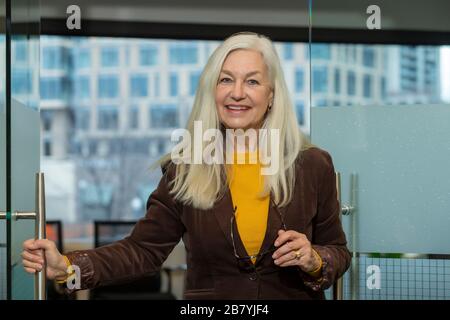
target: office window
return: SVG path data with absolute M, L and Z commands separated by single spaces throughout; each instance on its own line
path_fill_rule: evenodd
M 314 105 L 316 107 L 326 107 L 328 105 L 328 101 L 325 99 L 318 99 Z
M 294 57 L 294 44 L 292 43 L 285 43 L 283 46 L 283 58 L 286 60 L 292 60 Z
M 175 73 L 171 73 L 169 79 L 170 83 L 169 84 L 169 95 L 173 97 L 178 95 L 178 75 Z
M 74 110 L 75 112 L 75 127 L 80 130 L 88 130 L 90 126 L 90 112 L 88 108 L 82 107 L 78 107 Z
M 148 95 L 148 77 L 145 75 L 132 75 L 130 79 L 130 96 L 133 97 L 144 97 Z
M 296 112 L 297 118 L 299 125 L 304 125 L 305 123 L 305 110 L 304 103 L 300 101 L 297 101 L 295 105 L 296 107 Z
M 118 109 L 116 106 L 104 105 L 100 105 L 97 109 L 98 125 L 98 129 L 103 130 L 114 130 L 118 129 L 119 121 L 118 116 L 119 114 Z
M 338 94 L 340 93 L 341 87 L 340 75 L 340 71 L 339 69 L 335 69 L 334 78 L 334 85 L 335 93 Z
M 100 98 L 113 98 L 118 97 L 119 93 L 119 83 L 118 76 L 114 75 L 101 75 L 103 76 L 99 76 L 98 85 L 98 93 Z
M 32 81 L 31 77 L 30 72 L 28 69 L 12 68 L 11 86 L 11 90 L 13 94 L 27 94 L 31 92 L 32 86 Z
M 45 132 L 46 132 L 50 131 L 52 127 L 53 117 L 53 111 L 49 110 L 41 110 L 40 114 L 41 118 L 42 127 Z
M 53 70 L 58 69 L 63 69 L 68 67 L 68 60 L 66 56 L 66 52 L 64 48 L 62 47 L 43 47 L 42 52 L 42 65 L 43 69 Z
M 364 66 L 370 67 L 374 67 L 375 63 L 375 53 L 374 48 L 366 46 L 364 46 L 363 49 L 363 62 Z
M 40 96 L 42 100 L 46 100 L 63 99 L 66 97 L 68 87 L 67 86 L 67 82 L 64 78 L 58 77 L 41 77 L 40 84 Z
M 328 71 L 327 67 L 321 66 L 319 67 L 313 67 L 313 84 L 312 88 L 314 93 L 323 93 L 327 92 L 328 88 Z
M 356 77 L 354 72 L 353 71 L 349 71 L 347 75 L 347 94 L 352 96 L 356 94 Z
M 150 66 L 157 65 L 158 63 L 158 49 L 156 46 L 148 45 L 142 45 L 139 49 L 139 61 L 141 66 Z
M 311 44 L 311 53 L 312 59 L 317 59 L 330 60 L 331 56 L 331 49 L 329 44 L 313 44 L 315 43 Z
M 196 92 L 199 82 L 201 74 L 200 70 L 195 72 L 191 72 L 189 78 L 189 92 L 191 96 L 194 96 Z
M 48 138 L 44 138 L 44 156 L 51 156 L 52 154 L 52 144 L 50 139 Z
M 89 49 L 85 48 L 80 48 L 82 49 L 74 49 L 74 54 L 75 68 L 77 69 L 81 69 L 88 68 L 91 66 L 90 61 L 90 53 Z
M 119 65 L 119 52 L 118 48 L 110 47 L 104 47 L 106 48 L 101 48 L 101 66 L 104 67 L 114 67 Z
M 387 95 L 386 88 L 386 81 L 385 77 L 382 77 L 381 80 L 381 94 L 383 99 L 385 99 Z
M 178 127 L 178 113 L 177 106 L 173 104 L 155 104 L 150 106 L 150 128 L 173 128 Z
M 357 58 L 357 53 L 356 46 L 354 45 L 347 45 L 346 48 L 346 52 L 347 62 L 354 63 L 356 62 Z
M 86 99 L 90 98 L 90 80 L 89 76 L 77 76 L 75 82 L 75 93 L 74 98 L 77 99 Z
M 363 89 L 364 97 L 369 98 L 372 96 L 372 79 L 370 75 L 364 75 L 363 85 Z
M 134 105 L 129 108 L 128 125 L 130 129 L 138 129 L 139 127 L 139 110 L 138 106 Z
M 295 92 L 297 92 L 298 93 L 303 91 L 304 89 L 304 73 L 302 69 L 297 69 L 295 72 Z
M 15 62 L 26 62 L 27 60 L 27 43 L 23 41 L 14 41 L 13 52 L 15 58 Z
M 159 74 L 155 74 L 154 81 L 154 94 L 152 94 L 156 97 L 159 97 L 160 95 L 160 78 Z
M 169 60 L 170 64 L 196 64 L 197 62 L 198 49 L 196 43 L 188 42 L 183 42 L 181 43 L 174 43 L 170 44 L 169 49 Z

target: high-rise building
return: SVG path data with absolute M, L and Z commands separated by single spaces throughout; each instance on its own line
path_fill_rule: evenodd
M 60 37 L 41 37 L 41 82 L 42 152 L 45 159 L 52 159 L 55 166 L 58 161 L 65 161 L 66 168 L 72 168 L 77 207 L 76 211 L 79 218 L 120 218 L 141 215 L 146 199 L 158 182 L 160 176 L 149 176 L 148 166 L 169 150 L 173 144 L 170 139 L 173 129 L 184 127 L 191 110 L 200 75 L 210 55 L 220 42 L 214 41 L 195 41 L 104 38 Z M 434 47 L 328 44 L 276 43 L 288 87 L 301 129 L 309 135 L 310 96 L 312 107 L 361 105 L 372 106 L 387 104 L 435 102 L 439 100 L 439 48 Z M 59 172 L 56 167 L 50 171 Z

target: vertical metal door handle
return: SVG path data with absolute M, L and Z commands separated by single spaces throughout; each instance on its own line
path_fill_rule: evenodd
M 36 175 L 36 210 L 35 233 L 35 239 L 46 239 L 46 228 L 45 205 L 45 188 L 44 173 L 38 172 Z M 41 271 L 35 274 L 35 300 L 46 300 L 46 268 L 47 264 L 45 258 L 45 253 L 44 255 L 44 262 L 43 267 Z
M 0 212 L 0 219 L 15 219 L 13 220 L 31 219 L 35 219 L 35 239 L 46 239 L 45 199 L 45 191 L 44 174 L 40 172 L 36 174 L 36 212 L 14 212 L 9 215 L 7 212 Z M 44 257 L 44 262 L 43 269 L 40 271 L 35 273 L 34 290 L 34 296 L 35 300 L 46 300 L 46 267 L 45 254 Z
M 341 206 L 339 214 L 339 218 L 341 219 L 343 215 L 349 215 L 355 211 L 356 195 L 356 174 L 351 174 L 350 187 L 350 194 L 351 200 L 350 198 L 351 205 L 342 205 L 341 198 L 341 181 L 340 172 L 336 172 L 336 180 L 337 198 L 340 206 Z M 336 280 L 333 286 L 333 300 L 343 300 L 343 277 Z M 354 230 L 351 231 L 354 232 Z

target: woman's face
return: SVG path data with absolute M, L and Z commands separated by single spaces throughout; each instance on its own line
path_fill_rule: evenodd
M 221 123 L 227 128 L 234 129 L 257 129 L 261 127 L 266 111 L 273 98 L 273 92 L 268 75 L 268 71 L 261 54 L 256 50 L 239 49 L 230 53 L 224 61 L 216 88 L 215 99 L 217 109 Z

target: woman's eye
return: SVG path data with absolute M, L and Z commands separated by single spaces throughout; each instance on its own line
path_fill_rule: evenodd
M 260 83 L 256 80 L 252 79 L 251 79 L 247 81 L 249 82 L 248 83 L 252 85 L 256 85 Z
M 231 79 L 229 78 L 225 78 L 227 77 L 220 79 L 220 82 L 223 83 L 227 83 L 231 81 Z

